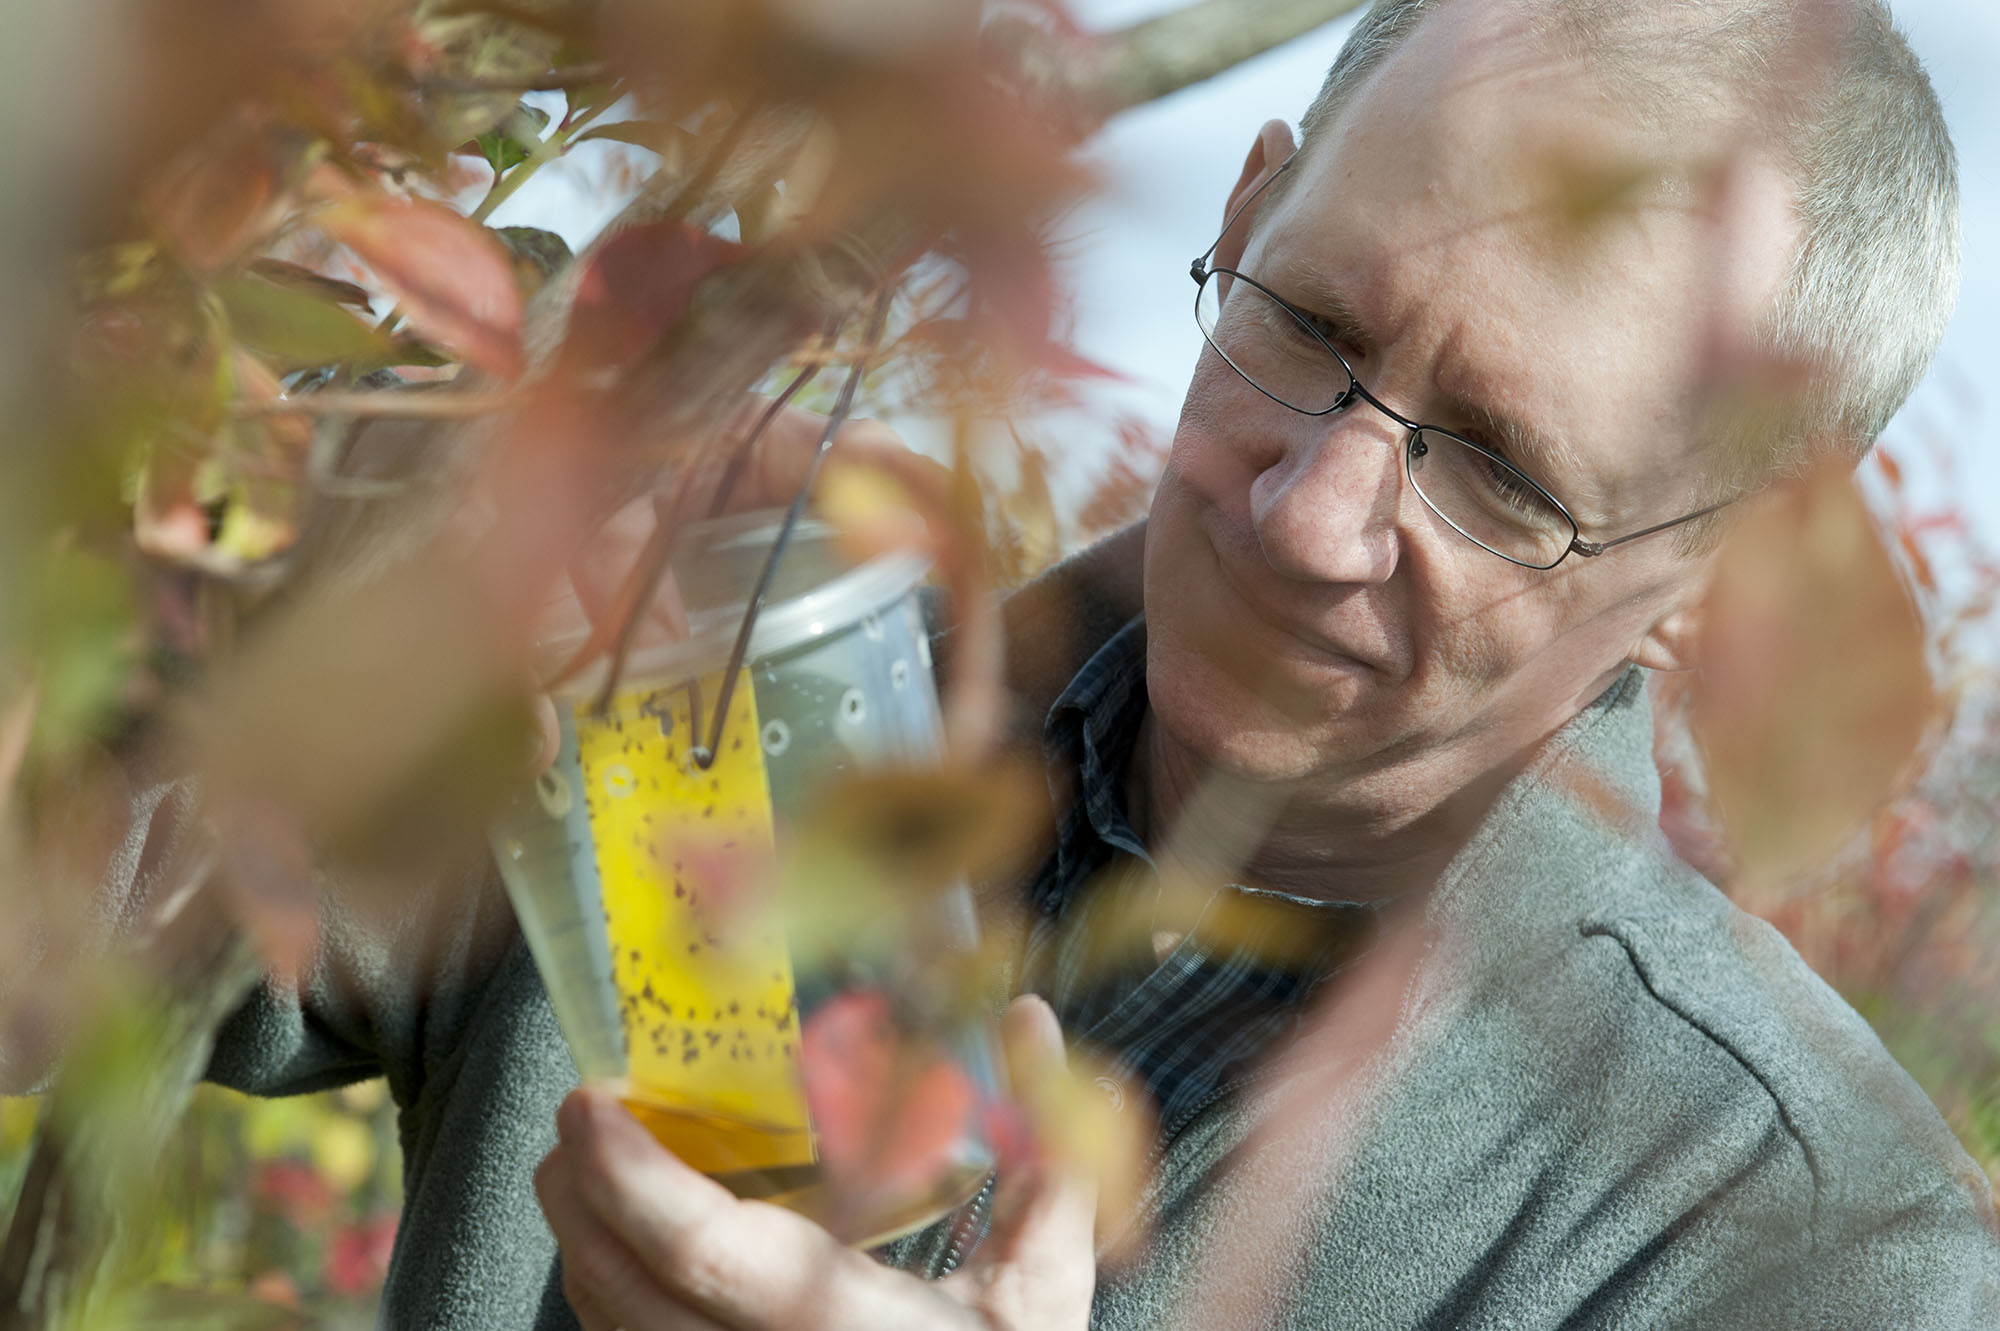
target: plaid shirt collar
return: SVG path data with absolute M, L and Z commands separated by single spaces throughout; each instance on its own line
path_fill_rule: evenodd
M 1055 807 L 1060 810 L 1053 858 L 1037 887 L 1036 899 L 1044 914 L 1059 914 L 1076 888 L 1117 852 L 1133 856 L 1150 866 L 1152 860 L 1126 815 L 1125 780 L 1147 707 L 1144 622 L 1142 617 L 1129 623 L 1088 661 L 1051 708 L 1044 725 L 1044 754 Z
M 1115 1061 L 1150 1094 L 1167 1135 L 1242 1079 L 1269 1048 L 1292 1030 L 1314 987 L 1358 953 L 1373 920 L 1373 908 L 1233 885 L 1219 887 L 1193 929 L 1160 952 L 1146 929 L 1133 927 L 1158 893 L 1158 871 L 1125 811 L 1126 777 L 1146 711 L 1144 618 L 1133 620 L 1092 657 L 1052 707 L 1044 727 L 1044 751 L 1057 820 L 1055 847 L 1031 888 L 1036 912 L 1025 961 L 1026 986 L 1050 1000 L 1072 1039 Z M 1301 956 L 1299 938 L 1314 940 Z

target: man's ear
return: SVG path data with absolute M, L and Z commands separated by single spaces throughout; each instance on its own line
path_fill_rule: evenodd
M 1244 251 L 1255 214 L 1253 210 L 1236 217 L 1237 212 L 1265 182 L 1297 150 L 1291 127 L 1283 120 L 1270 120 L 1261 127 L 1247 154 L 1242 170 L 1224 208 L 1222 224 L 1225 228 L 1215 252 L 1212 266 L 1236 268 Z M 1232 216 L 1236 219 L 1233 225 L 1228 222 Z
M 1704 602 L 1698 600 L 1669 612 L 1655 623 L 1640 641 L 1630 657 L 1632 663 L 1654 671 L 1671 672 L 1692 669 L 1700 664 L 1701 631 L 1704 625 Z

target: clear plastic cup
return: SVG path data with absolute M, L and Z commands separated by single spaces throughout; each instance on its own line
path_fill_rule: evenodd
M 582 1077 L 611 1086 L 664 1145 L 741 1196 L 765 1199 L 809 1214 L 852 1243 L 875 1243 L 930 1222 L 973 1194 L 994 1163 L 988 1124 L 998 1091 L 989 1006 L 967 981 L 976 942 L 971 901 L 963 885 L 914 893 L 845 892 L 839 873 L 823 884 L 795 855 L 781 891 L 775 866 L 820 800 L 857 772 L 934 768 L 941 750 L 941 721 L 928 640 L 915 591 L 928 566 L 918 556 L 892 555 L 851 566 L 823 524 L 804 520 L 794 530 L 756 623 L 712 756 L 703 764 L 731 646 L 782 516 L 761 512 L 699 525 L 681 539 L 672 564 L 692 630 L 686 640 L 633 652 L 607 712 L 591 711 L 604 667 L 584 673 L 556 698 L 563 738 L 557 760 L 496 819 L 491 836 L 505 883 Z

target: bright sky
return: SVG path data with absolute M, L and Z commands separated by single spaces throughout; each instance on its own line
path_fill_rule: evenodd
M 1106 406 L 1133 411 L 1170 434 L 1201 341 L 1193 323 L 1188 261 L 1214 237 L 1224 199 L 1259 123 L 1273 115 L 1297 121 L 1349 26 L 1342 22 L 1259 58 L 1205 84 L 1121 116 L 1090 149 L 1106 186 L 1067 226 L 1067 266 L 1075 294 L 1073 341 L 1080 354 L 1122 372 L 1128 382 L 1107 389 L 1093 416 L 1046 420 L 1040 433 L 1078 474 L 1092 472 L 1105 447 Z M 2000 393 L 1989 370 L 2000 350 L 2000 79 L 2000 6 L 1993 0 L 1891 0 L 1894 11 L 1932 73 L 1958 144 L 1964 193 L 1965 271 L 1962 303 L 1937 367 L 1886 437 L 1925 494 L 1954 496 L 1972 510 L 1990 545 L 2000 546 Z M 624 201 L 604 191 L 603 165 L 586 150 L 515 197 L 493 220 L 549 226 L 580 242 Z M 1173 7 L 1181 0 L 1071 0 L 1086 26 L 1106 29 Z M 1927 464 L 1936 448 L 1949 467 Z

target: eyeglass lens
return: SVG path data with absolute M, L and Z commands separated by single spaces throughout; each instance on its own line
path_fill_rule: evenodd
M 1576 534 L 1574 524 L 1532 480 L 1501 458 L 1442 430 L 1424 428 L 1406 439 L 1408 476 L 1414 488 L 1432 510 L 1464 536 L 1501 557 L 1536 568 L 1551 567 L 1563 558 Z M 1215 351 L 1253 386 L 1290 408 L 1313 416 L 1331 411 L 1356 384 L 1350 369 L 1298 315 L 1248 280 L 1230 280 L 1227 300 L 1222 299 L 1223 273 L 1211 273 L 1201 286 L 1196 303 L 1196 320 Z

